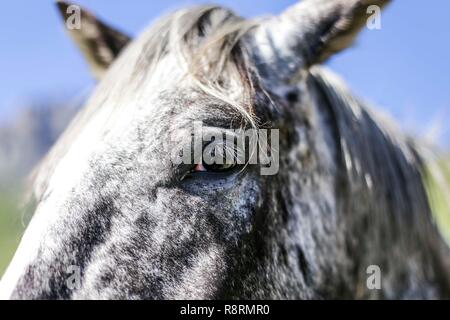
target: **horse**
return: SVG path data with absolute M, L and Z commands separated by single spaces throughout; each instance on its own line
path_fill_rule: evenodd
M 228 9 L 217 6 L 198 6 L 177 10 L 155 22 L 135 39 L 109 26 L 81 7 L 81 28 L 68 28 L 69 34 L 79 45 L 99 83 L 85 105 L 53 148 L 33 173 L 29 198 L 34 214 L 0 286 L 1 297 L 7 299 L 418 299 L 450 298 L 450 257 L 448 247 L 435 222 L 426 188 L 426 158 L 423 144 L 400 130 L 396 124 L 353 95 L 338 77 L 321 65 L 334 54 L 350 46 L 366 23 L 369 6 L 385 7 L 387 0 L 302 0 L 279 15 L 245 20 Z M 171 153 L 180 146 L 193 146 L 193 122 L 201 122 L 203 133 L 211 134 L 243 129 L 276 129 L 279 134 L 278 169 L 274 174 L 261 174 L 264 163 L 227 164 L 177 163 Z M 65 20 L 69 19 L 77 6 L 58 0 L 58 6 Z

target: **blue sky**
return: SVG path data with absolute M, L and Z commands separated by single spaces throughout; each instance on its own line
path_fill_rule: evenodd
M 417 0 L 395 0 L 382 15 L 382 30 L 364 30 L 353 47 L 331 59 L 327 64 L 342 76 L 357 95 L 379 106 L 393 115 L 404 128 L 420 133 L 427 132 L 432 128 L 440 128 L 440 144 L 450 146 L 450 133 L 448 129 L 450 118 L 450 33 L 448 25 L 448 16 L 450 12 L 450 0 L 435 0 L 431 3 Z M 0 38 L 2 42 L 0 53 L 0 122 L 8 121 L 20 105 L 30 100 L 56 96 L 72 99 L 94 85 L 82 58 L 64 33 L 60 19 L 51 0 L 5 1 L 1 4 L 0 28 Z M 91 9 L 104 19 L 132 35 L 136 34 L 157 17 L 176 8 L 203 1 L 79 0 L 78 3 Z M 286 0 L 214 1 L 231 8 L 245 17 L 278 13 L 296 1 Z

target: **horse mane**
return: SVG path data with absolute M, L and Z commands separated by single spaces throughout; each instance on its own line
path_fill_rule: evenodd
M 255 88 L 258 84 L 259 80 L 250 59 L 249 51 L 242 40 L 252 29 L 258 25 L 258 21 L 244 19 L 234 14 L 231 10 L 216 6 L 196 6 L 191 8 L 179 10 L 158 20 L 148 31 L 144 33 L 145 43 L 142 49 L 142 53 L 135 66 L 135 74 L 141 74 L 143 69 L 147 73 L 151 73 L 168 53 L 173 54 L 178 64 L 193 83 L 194 87 L 215 98 L 224 104 L 233 107 L 255 128 L 257 120 L 253 112 L 253 99 L 256 92 Z M 239 97 L 230 97 L 231 91 L 239 91 Z
M 367 194 L 374 195 L 378 204 L 385 203 L 389 206 L 384 212 L 394 214 L 393 223 L 399 222 L 404 223 L 404 219 L 415 222 L 430 214 L 430 210 L 422 177 L 424 162 L 416 140 L 400 131 L 390 118 L 374 111 L 370 106 L 354 97 L 338 77 L 323 67 L 313 67 L 310 74 L 320 93 L 326 98 L 327 104 L 331 109 L 337 136 L 338 148 L 343 170 L 348 187 L 355 191 L 362 191 Z M 395 219 L 399 214 L 401 219 Z
M 337 143 L 340 176 L 338 190 L 344 194 L 339 199 L 344 199 L 342 205 L 344 214 L 352 215 L 345 221 L 352 221 L 356 234 L 364 234 L 365 243 L 353 243 L 355 253 L 365 251 L 366 259 L 363 265 L 377 264 L 389 267 L 396 264 L 405 265 L 404 277 L 417 271 L 420 264 L 424 270 L 441 270 L 438 274 L 426 274 L 418 275 L 431 281 L 436 280 L 448 291 L 450 287 L 450 280 L 447 276 L 450 264 L 448 247 L 437 227 L 432 211 L 427 191 L 428 168 L 431 160 L 422 144 L 408 135 L 400 131 L 390 118 L 372 110 L 371 106 L 355 98 L 337 76 L 322 67 L 313 67 L 310 71 L 310 83 L 315 89 L 318 101 L 326 106 L 331 114 L 333 120 L 332 124 Z M 408 279 L 404 281 L 415 281 Z

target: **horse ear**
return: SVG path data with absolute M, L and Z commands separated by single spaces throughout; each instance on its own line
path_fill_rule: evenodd
M 64 1 L 58 0 L 57 6 L 64 20 L 66 28 L 70 36 L 78 46 L 83 54 L 89 65 L 91 71 L 96 79 L 100 79 L 110 65 L 115 59 L 121 51 L 130 41 L 130 37 L 105 24 L 86 10 L 77 5 L 74 5 Z
M 280 15 L 262 22 L 260 28 L 256 29 L 256 41 L 264 46 L 260 51 L 270 63 L 275 60 L 277 66 L 286 65 L 285 70 L 281 73 L 286 77 L 291 77 L 301 69 L 324 61 L 333 54 L 351 45 L 354 39 L 361 29 L 372 16 L 376 12 L 387 4 L 390 0 L 304 0 L 288 9 Z

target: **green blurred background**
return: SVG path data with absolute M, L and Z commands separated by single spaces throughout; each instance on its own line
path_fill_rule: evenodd
M 6 193 L 0 195 L 0 276 L 2 275 L 6 267 L 13 255 L 24 229 L 24 225 L 21 221 L 19 211 L 16 206 L 17 204 L 17 194 L 10 194 Z

